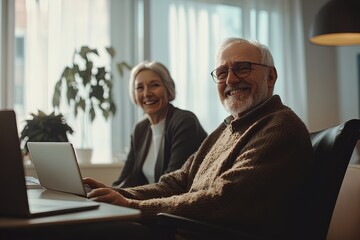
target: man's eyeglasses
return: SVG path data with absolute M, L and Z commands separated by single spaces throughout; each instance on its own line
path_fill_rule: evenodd
M 270 67 L 270 66 L 263 64 L 256 63 L 250 62 L 237 62 L 230 68 L 224 67 L 220 67 L 212 71 L 211 73 L 213 80 L 217 83 L 221 83 L 225 82 L 228 76 L 230 70 L 232 70 L 235 76 L 239 78 L 243 78 L 249 76 L 252 70 L 253 70 L 252 65 L 264 66 L 265 67 Z

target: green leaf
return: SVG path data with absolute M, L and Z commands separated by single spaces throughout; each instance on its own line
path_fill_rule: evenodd
M 65 67 L 64 71 L 63 71 L 61 76 L 60 79 L 60 80 L 66 76 L 70 70 L 70 68 L 69 67 Z
M 74 64 L 73 69 L 72 67 L 72 72 L 75 76 L 75 74 L 80 72 L 79 65 L 78 64 Z
M 99 81 L 106 78 L 105 77 L 105 76 L 107 72 L 106 73 L 105 67 L 100 67 L 99 66 L 98 71 L 96 75 L 96 79 Z
M 87 58 L 87 54 L 92 50 L 87 46 L 82 46 L 80 50 L 79 54 L 82 58 L 86 60 Z
M 72 84 L 75 80 L 75 73 L 77 73 L 73 70 L 75 69 L 69 68 L 68 69 L 65 73 L 64 71 L 63 78 L 65 78 L 67 85 Z
M 90 84 L 91 82 L 91 72 L 89 72 L 89 69 L 85 69 L 87 70 L 81 71 L 80 70 L 79 74 L 82 80 L 82 84 L 85 88 L 85 86 Z
M 132 68 L 131 66 L 124 61 L 119 63 L 118 62 L 117 67 L 119 72 L 122 77 L 124 76 L 124 72 L 127 68 L 127 70 L 131 70 Z
M 93 122 L 93 119 L 94 121 L 96 114 L 95 116 L 95 111 L 93 106 L 92 105 L 89 111 L 90 117 L 90 121 Z
M 116 105 L 112 102 L 110 102 L 110 106 L 109 111 L 113 114 L 111 115 L 115 115 L 116 111 Z
M 85 112 L 86 105 L 86 101 L 82 98 L 80 96 L 80 99 L 77 106 L 79 107 Z
M 77 117 L 78 113 L 78 103 L 76 103 L 74 109 L 74 116 Z
M 60 89 L 61 89 L 62 82 L 61 80 L 57 82 L 55 86 L 54 91 L 52 102 L 52 106 L 55 108 L 59 108 L 60 103 L 61 93 Z
M 70 86 L 68 86 L 67 93 L 68 104 L 70 105 L 71 100 L 75 100 L 78 93 L 78 88 L 77 90 L 76 86 L 72 85 Z
M 93 86 L 92 91 L 90 93 L 90 98 L 94 98 L 93 97 L 97 99 L 98 101 L 103 102 L 104 100 L 104 92 L 105 92 L 102 86 L 96 85 L 97 86 Z
M 109 54 L 111 57 L 112 59 L 115 55 L 115 50 L 111 47 L 107 47 L 106 49 Z
M 106 86 L 110 89 L 114 88 L 113 87 L 113 81 L 109 80 L 107 80 L 104 82 Z
M 43 111 L 39 110 L 38 111 L 38 115 L 41 119 L 42 118 L 46 117 L 46 115 Z
M 107 110 L 103 109 L 102 108 L 103 115 L 106 120 L 109 118 L 109 112 Z

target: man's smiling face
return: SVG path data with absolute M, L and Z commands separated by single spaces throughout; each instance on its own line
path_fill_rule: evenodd
M 252 69 L 249 75 L 243 78 L 238 78 L 230 69 L 226 81 L 222 83 L 218 83 L 218 91 L 220 99 L 226 110 L 230 112 L 235 118 L 240 116 L 242 112 L 249 110 L 264 101 L 272 95 L 272 90 L 274 86 L 276 77 L 274 81 L 272 74 L 273 68 L 256 65 L 252 65 Z M 217 67 L 221 67 L 232 68 L 235 63 L 240 62 L 246 62 L 261 63 L 260 51 L 255 47 L 249 44 L 243 43 L 234 43 L 225 47 L 219 56 L 217 62 Z

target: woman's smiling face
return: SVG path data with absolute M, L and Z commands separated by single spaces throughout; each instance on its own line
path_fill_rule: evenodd
M 135 79 L 135 98 L 137 105 L 141 107 L 148 116 L 149 119 L 152 124 L 156 124 L 165 117 L 168 105 L 169 104 L 167 91 L 161 79 L 158 74 L 151 70 L 144 70 L 139 72 Z

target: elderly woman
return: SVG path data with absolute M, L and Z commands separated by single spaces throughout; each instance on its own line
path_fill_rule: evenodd
M 112 186 L 127 187 L 137 186 L 157 182 L 161 175 L 179 169 L 190 155 L 196 151 L 207 135 L 195 115 L 189 111 L 182 110 L 173 106 L 170 102 L 175 99 L 175 84 L 167 68 L 159 62 L 149 62 L 145 61 L 140 63 L 132 69 L 129 84 L 129 91 L 132 102 L 136 105 L 142 108 L 146 116 L 145 119 L 136 124 L 135 128 L 131 137 L 131 144 L 125 165 L 119 177 Z

